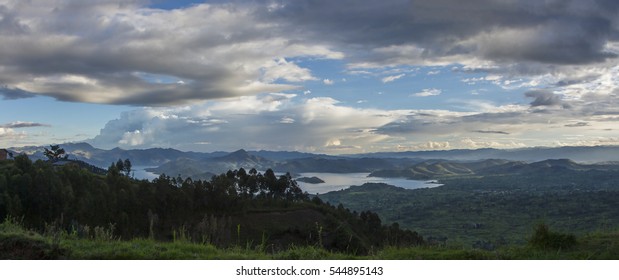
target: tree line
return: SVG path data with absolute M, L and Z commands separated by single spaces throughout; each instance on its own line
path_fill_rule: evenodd
M 218 243 L 225 245 L 241 241 L 256 244 L 260 239 L 259 232 L 271 239 L 286 239 L 285 235 L 294 235 L 297 240 L 305 240 L 306 244 L 318 244 L 330 249 L 362 253 L 381 246 L 409 246 L 423 243 L 423 238 L 413 231 L 400 229 L 398 224 L 383 225 L 377 214 L 368 211 L 352 212 L 341 205 L 333 206 L 303 192 L 289 174 L 277 176 L 270 168 L 263 174 L 254 169 L 247 171 L 242 168 L 214 176 L 209 180 L 195 180 L 178 176 L 173 177 L 163 174 L 151 181 L 134 179 L 130 176 L 131 164 L 129 159 L 112 163 L 104 175 L 93 173 L 77 164 L 53 165 L 51 161 L 38 160 L 33 163 L 26 155 L 18 155 L 11 161 L 0 161 L 0 218 L 11 217 L 20 217 L 29 228 L 41 231 L 54 222 L 67 231 L 83 236 L 93 234 L 87 230 L 96 226 L 109 226 L 119 238 L 152 238 L 166 240 L 176 239 L 178 232 L 190 236 L 192 241 Z M 292 212 L 296 209 L 313 209 L 311 213 L 320 213 L 319 225 L 308 220 L 307 226 L 301 227 L 297 224 L 276 232 L 271 232 L 267 229 L 254 230 L 245 228 L 254 213 L 267 213 L 277 211 L 284 213 L 310 213 L 302 211 Z M 309 219 L 310 214 L 299 214 L 298 220 Z M 258 232 L 254 236 L 245 232 Z

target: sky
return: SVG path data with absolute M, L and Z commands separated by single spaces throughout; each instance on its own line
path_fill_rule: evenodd
M 614 0 L 477 0 L 377 1 L 355 0 L 150 1 L 0 0 L 0 147 L 12 147 L 87 142 L 98 148 L 144 149 L 158 146 L 188 151 L 281 150 L 336 154 L 396 151 L 496 148 L 505 149 L 539 146 L 619 145 L 619 2 Z

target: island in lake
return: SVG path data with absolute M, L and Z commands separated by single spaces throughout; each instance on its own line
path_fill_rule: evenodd
M 311 177 L 301 177 L 296 179 L 296 181 L 312 184 L 318 184 L 325 183 L 325 181 L 315 176 Z

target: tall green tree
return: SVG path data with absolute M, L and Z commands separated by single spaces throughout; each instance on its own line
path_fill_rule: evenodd
M 59 145 L 50 145 L 50 149 L 44 148 L 44 154 L 48 159 L 50 161 L 67 160 L 68 156 L 63 148 L 62 147 L 61 149 Z
M 132 169 L 132 164 L 130 160 L 129 159 L 125 159 L 124 162 L 124 168 L 123 170 L 126 174 L 126 176 L 130 177 Z

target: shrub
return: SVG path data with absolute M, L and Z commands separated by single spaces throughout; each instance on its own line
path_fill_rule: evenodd
M 537 225 L 534 233 L 529 241 L 529 245 L 535 248 L 547 250 L 548 249 L 568 249 L 573 247 L 577 244 L 576 237 L 571 234 L 566 234 L 550 231 L 549 227 L 545 223 Z

